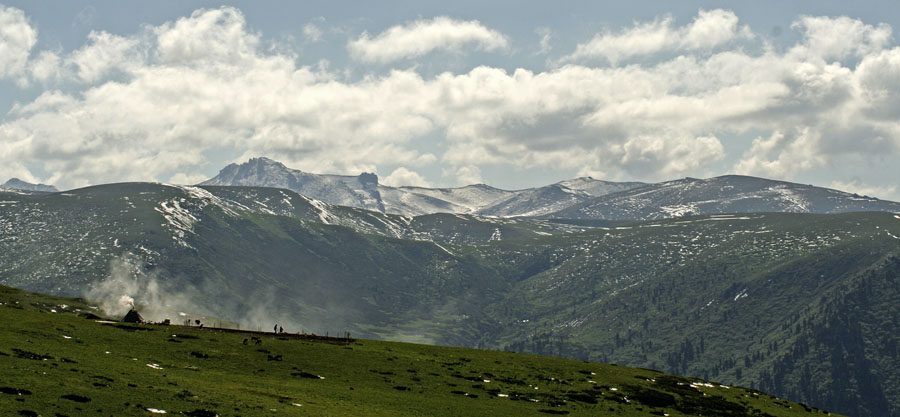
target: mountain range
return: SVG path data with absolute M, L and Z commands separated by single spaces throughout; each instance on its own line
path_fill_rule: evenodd
M 199 185 L 253 186 L 283 188 L 332 204 L 355 207 L 379 212 L 412 216 L 439 213 L 473 214 L 505 217 L 542 215 L 589 200 L 593 197 L 644 185 L 636 182 L 620 183 L 581 178 L 561 182 L 545 187 L 513 191 L 504 190 L 481 184 L 456 188 L 392 187 L 379 184 L 376 174 L 367 173 L 351 176 L 312 174 L 288 168 L 281 163 L 262 157 L 250 159 L 247 163 L 227 165 L 217 176 Z
M 100 302 L 111 312 L 130 296 L 149 320 L 206 314 L 264 330 L 274 321 L 293 331 L 344 332 L 369 338 L 518 351 L 651 368 L 762 389 L 799 401 L 854 416 L 900 416 L 900 351 L 900 310 L 894 301 L 900 294 L 900 215 L 889 212 L 826 214 L 792 213 L 738 213 L 688 216 L 653 220 L 524 219 L 441 213 L 412 217 L 328 204 L 283 188 L 221 186 L 188 187 L 149 183 L 120 183 L 47 194 L 3 193 L 0 202 L 0 284 L 55 294 L 86 297 Z
M 263 181 L 265 186 L 176 186 L 153 183 L 108 184 L 55 193 L 0 192 L 0 284 L 53 294 L 85 297 L 102 303 L 107 311 L 119 311 L 130 296 L 149 320 L 209 315 L 263 330 L 276 322 L 293 331 L 344 332 L 370 338 L 515 351 L 629 365 L 752 387 L 851 416 L 900 416 L 900 310 L 895 301 L 900 295 L 900 206 L 896 203 L 816 187 L 741 176 L 624 185 L 583 178 L 529 190 L 506 191 L 480 185 L 449 189 L 380 186 L 375 175 L 343 176 L 301 175 L 267 159 L 226 168 L 216 181 Z M 337 205 L 281 187 L 284 183 L 352 205 Z M 392 212 L 400 203 L 406 204 L 405 214 Z
M 864 211 L 900 211 L 899 203 L 818 187 L 746 176 L 728 175 L 705 179 L 690 178 L 651 184 L 636 182 L 609 182 L 586 177 L 563 181 L 546 186 L 512 191 L 499 189 L 482 184 L 453 188 L 391 187 L 379 184 L 376 174 L 367 173 L 351 176 L 313 174 L 289 168 L 268 158 L 254 158 L 245 163 L 227 165 L 217 176 L 199 185 L 275 187 L 287 189 L 327 203 L 386 213 L 410 216 L 439 213 L 467 214 L 496 217 L 532 217 L 601 220 L 646 220 L 677 217 L 682 215 L 751 212 L 837 213 Z

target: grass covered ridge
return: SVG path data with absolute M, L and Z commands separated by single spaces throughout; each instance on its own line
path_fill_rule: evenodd
M 277 414 L 296 415 L 613 415 L 802 416 L 828 413 L 751 390 L 664 374 L 655 371 L 533 355 L 366 340 L 358 340 L 347 346 L 306 341 L 281 339 L 271 334 L 261 336 L 261 344 L 243 342 L 247 335 L 189 328 L 98 322 L 91 307 L 83 301 L 30 293 L 0 286 L 0 408 L 0 415 L 147 415 L 162 412 L 192 416 L 269 415 Z

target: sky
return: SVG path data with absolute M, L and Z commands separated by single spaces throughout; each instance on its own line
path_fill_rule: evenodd
M 900 69 L 900 4 L 895 1 L 832 1 L 762 2 L 692 1 L 449 2 L 248 1 L 239 2 L 171 1 L 149 2 L 93 1 L 38 2 L 0 0 L 0 181 L 13 177 L 67 189 L 112 182 L 147 181 L 193 184 L 211 177 L 228 164 L 263 155 L 305 172 L 354 175 L 374 171 L 383 184 L 446 187 L 483 183 L 506 189 L 522 189 L 582 176 L 612 181 L 658 181 L 742 174 L 827 187 L 900 201 Z

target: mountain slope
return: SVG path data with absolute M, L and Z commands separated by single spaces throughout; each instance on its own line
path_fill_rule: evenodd
M 886 305 L 897 293 L 897 280 L 900 275 L 900 216 L 886 213 L 830 215 L 760 215 L 697 217 L 647 223 L 611 230 L 605 235 L 570 236 L 568 245 L 549 244 L 533 251 L 543 255 L 523 257 L 519 248 L 498 245 L 479 255 L 498 263 L 496 267 L 514 273 L 526 265 L 530 275 L 501 302 L 492 305 L 488 314 L 500 321 L 499 331 L 487 333 L 479 345 L 521 351 L 612 362 L 722 380 L 769 390 L 793 399 L 855 415 L 900 416 L 899 398 L 891 386 L 900 370 L 896 348 L 900 329 L 895 306 Z
M 439 213 L 448 213 L 471 214 L 517 194 L 517 192 L 503 190 L 481 184 L 455 188 L 441 188 L 435 189 L 419 187 L 394 187 L 380 186 L 379 188 L 386 201 L 386 207 L 389 212 L 415 216 L 416 215 Z
M 647 220 L 676 217 L 685 215 L 766 212 L 818 213 L 837 213 L 863 211 L 900 211 L 900 203 L 888 201 L 812 186 L 745 176 L 727 175 L 704 180 L 689 178 L 649 185 L 603 196 L 550 214 L 545 217 L 576 219 L 614 219 Z
M 669 415 L 776 416 L 808 416 L 824 414 L 807 406 L 786 401 L 756 391 L 638 369 L 530 355 L 367 340 L 334 340 L 298 335 L 175 326 L 125 324 L 87 318 L 84 300 L 62 299 L 0 287 L 0 363 L 0 415 L 144 415 L 165 413 L 193 416 L 295 414 L 310 415 L 429 416 L 547 414 L 633 416 Z
M 0 190 L 4 189 L 35 192 L 57 192 L 59 191 L 54 185 L 38 184 L 34 184 L 23 181 L 17 178 L 11 178 L 0 186 Z
M 287 189 L 331 204 L 363 208 L 369 210 L 384 212 L 384 207 L 377 189 L 377 175 L 364 173 L 357 176 L 323 175 L 306 173 L 298 170 L 289 169 L 282 164 L 267 158 L 253 158 L 243 165 L 231 164 L 221 170 L 217 176 L 200 184 L 203 185 L 222 185 L 270 187 Z
M 366 337 L 513 350 L 632 365 L 766 389 L 790 398 L 854 415 L 899 416 L 900 398 L 892 384 L 900 370 L 894 335 L 900 332 L 893 305 L 900 254 L 900 215 L 891 213 L 713 215 L 591 227 L 518 219 L 489 219 L 451 214 L 405 217 L 330 205 L 281 189 L 241 187 L 187 187 L 126 183 L 86 188 L 58 194 L 5 196 L 0 206 L 0 283 L 57 294 L 86 295 L 113 305 L 127 294 L 150 307 L 146 315 L 159 319 L 184 313 L 210 315 L 266 329 L 275 321 L 292 331 L 347 332 Z
M 597 197 L 638 187 L 647 185 L 646 183 L 636 182 L 612 182 L 594 179 L 590 177 L 580 177 L 575 179 L 560 181 L 558 185 L 574 190 L 583 192 L 591 196 Z

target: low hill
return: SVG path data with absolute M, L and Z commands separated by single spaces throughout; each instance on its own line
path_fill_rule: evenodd
M 48 297 L 0 286 L 0 399 L 0 413 L 7 415 L 127 415 L 180 414 L 189 416 L 299 414 L 305 415 L 430 416 L 487 415 L 681 416 L 688 415 L 743 416 L 810 416 L 830 414 L 811 407 L 775 398 L 762 392 L 642 369 L 513 353 L 362 340 L 335 344 L 270 333 L 240 333 L 188 327 L 115 323 L 86 316 L 93 309 L 83 301 Z

